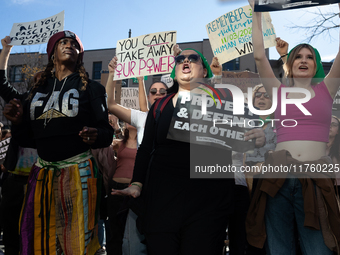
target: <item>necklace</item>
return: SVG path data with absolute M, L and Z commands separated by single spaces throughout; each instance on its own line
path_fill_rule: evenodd
M 52 104 L 51 104 L 46 112 L 44 123 L 44 128 L 45 128 L 52 118 L 53 117 L 54 109 L 54 107 L 50 113 L 47 112 L 52 108 Z M 56 102 L 59 103 L 59 98 L 61 91 L 62 91 L 68 77 L 66 77 L 59 92 Z M 53 90 L 51 95 L 52 96 L 55 90 L 56 82 L 57 79 L 55 77 Z M 47 121 L 47 115 L 49 115 L 49 119 Z

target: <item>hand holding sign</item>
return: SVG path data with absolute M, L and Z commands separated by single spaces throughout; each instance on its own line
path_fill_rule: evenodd
M 13 46 L 14 45 L 10 45 L 11 41 L 11 40 L 9 36 L 7 36 L 1 40 L 1 45 L 2 43 L 3 50 L 8 49 L 10 50 Z

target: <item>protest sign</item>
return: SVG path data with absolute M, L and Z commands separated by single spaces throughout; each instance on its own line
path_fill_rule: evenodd
M 64 30 L 64 11 L 59 13 L 48 18 L 30 22 L 22 23 L 14 23 L 10 35 L 11 41 L 11 45 L 30 45 L 47 43 L 50 37 L 59 32 Z
M 187 92 L 181 92 L 179 95 L 171 122 L 167 138 L 170 139 L 194 144 L 198 144 L 217 147 L 223 149 L 244 152 L 254 149 L 254 141 L 244 141 L 244 133 L 255 125 L 260 125 L 251 121 L 252 120 L 258 120 L 258 116 L 253 114 L 249 111 L 248 107 L 245 103 L 245 115 L 233 115 L 233 108 L 232 97 L 229 92 L 227 98 L 220 101 L 208 96 L 205 94 L 199 94 Z M 202 110 L 202 100 L 206 100 L 207 110 L 205 115 Z
M 168 87 L 169 88 L 173 85 L 174 81 L 173 80 L 170 76 L 172 74 L 165 74 L 167 75 L 162 75 L 161 80 L 161 81 L 165 83 Z
M 222 74 L 222 83 L 225 84 L 230 84 L 235 85 L 242 90 L 243 93 L 247 93 L 248 87 L 254 87 L 257 85 L 261 84 L 260 76 L 256 73 L 254 73 L 249 71 L 237 72 L 227 71 L 223 71 Z
M 139 103 L 138 90 L 139 92 L 138 88 L 121 88 L 121 105 L 127 108 L 130 108 L 138 110 L 140 109 Z
M 288 10 L 292 9 L 301 8 L 311 7 L 330 4 L 339 3 L 340 1 L 338 0 L 321 0 L 323 1 L 317 0 L 302 1 L 300 0 L 257 0 L 255 3 L 255 12 L 262 12 L 273 11 Z
M 253 52 L 252 35 L 252 10 L 250 6 L 241 7 L 223 15 L 206 25 L 207 32 L 214 56 L 218 57 L 220 63 L 224 63 Z M 271 22 L 271 18 L 269 13 L 262 13 L 262 27 L 264 39 L 264 43 L 265 49 L 276 45 L 275 40 L 276 36 L 274 28 Z
M 6 139 L 5 139 L 0 142 L 0 164 L 2 164 L 4 162 L 8 148 L 10 141 L 11 138 L 10 137 Z
M 118 63 L 115 72 L 114 80 L 118 80 L 135 77 L 169 73 L 171 72 L 175 64 L 175 59 L 173 55 L 173 47 L 176 43 L 176 31 L 169 31 L 167 32 L 162 32 L 144 35 L 137 37 L 124 39 L 117 42 L 116 55 L 118 58 Z

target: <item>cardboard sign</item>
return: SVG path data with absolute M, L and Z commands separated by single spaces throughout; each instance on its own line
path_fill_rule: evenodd
M 117 42 L 116 55 L 118 58 L 118 63 L 115 72 L 114 80 L 118 80 L 135 77 L 169 73 L 171 72 L 175 64 L 175 59 L 173 55 L 173 47 L 176 43 L 176 31 L 167 31 L 169 32 L 164 32 L 149 34 L 137 37 L 124 39 Z
M 261 12 L 274 11 L 287 10 L 299 8 L 313 7 L 318 6 L 330 4 L 339 3 L 340 1 L 338 0 L 311 0 L 307 1 L 297 0 L 257 0 L 255 3 L 255 12 Z
M 252 10 L 249 5 L 234 10 L 225 14 L 206 25 L 207 32 L 214 56 L 218 57 L 219 61 L 221 64 L 253 52 L 252 35 Z M 275 39 L 276 35 L 269 13 L 262 13 L 262 26 L 265 49 L 276 45 Z
M 187 92 L 181 92 L 179 95 L 171 122 L 167 138 L 170 139 L 194 144 L 198 144 L 217 147 L 223 149 L 244 152 L 254 149 L 254 142 L 250 141 L 244 141 L 244 133 L 252 128 L 248 123 L 253 119 L 258 120 L 258 116 L 252 114 L 249 110 L 247 105 L 245 103 L 245 115 L 241 116 L 237 116 L 233 115 L 233 106 L 231 94 L 229 92 L 227 98 L 223 98 L 221 101 L 217 100 L 216 101 L 207 94 L 198 94 Z M 202 101 L 204 100 L 203 95 L 206 95 L 206 100 L 207 110 L 206 114 L 202 114 Z M 228 123 L 221 124 L 222 120 L 228 121 Z
M 222 74 L 222 84 L 230 84 L 235 85 L 241 89 L 243 93 L 247 93 L 248 91 L 247 92 L 248 87 L 254 87 L 262 83 L 260 79 L 259 74 L 248 71 L 238 72 L 227 71 L 223 71 Z
M 6 139 L 5 139 L 0 142 L 0 164 L 2 164 L 4 162 L 8 148 L 10 141 L 11 138 L 10 137 Z
M 11 45 L 30 45 L 47 43 L 50 37 L 59 32 L 64 30 L 64 11 L 59 13 L 48 18 L 35 21 L 31 22 L 21 23 L 14 23 L 10 34 L 11 40 Z
M 127 108 L 130 108 L 138 110 L 140 109 L 139 103 L 138 88 L 121 88 L 121 105 Z

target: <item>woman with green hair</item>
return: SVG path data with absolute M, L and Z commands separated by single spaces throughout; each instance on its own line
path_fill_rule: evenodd
M 334 171 L 331 159 L 326 155 L 326 147 L 328 142 L 331 119 L 333 99 L 339 87 L 340 70 L 340 56 L 338 52 L 331 69 L 326 78 L 323 71 L 321 59 L 318 51 L 308 44 L 300 44 L 293 48 L 287 57 L 285 68 L 288 84 L 284 85 L 276 77 L 265 54 L 261 22 L 261 12 L 254 12 L 252 17 L 254 56 L 256 65 L 266 91 L 274 100 L 277 96 L 277 108 L 275 114 L 276 123 L 277 145 L 275 151 L 267 154 L 264 166 L 276 167 L 278 166 L 296 170 L 281 173 L 260 179 L 249 210 L 246 224 L 248 242 L 255 247 L 262 248 L 265 244 L 267 253 L 276 255 L 295 254 L 296 246 L 296 240 L 299 239 L 302 254 L 332 254 L 334 250 L 339 254 L 340 228 L 340 216 L 333 185 Z M 310 99 L 302 104 L 287 104 L 285 108 L 281 107 L 281 102 L 285 98 L 295 102 L 300 101 L 308 95 Z M 255 1 L 249 0 L 249 4 L 253 7 Z M 277 39 L 278 45 L 282 43 L 281 39 Z M 285 53 L 280 57 L 286 57 Z M 322 172 L 318 169 L 322 168 Z
M 146 122 L 144 137 L 137 154 L 131 186 L 123 190 L 113 190 L 112 194 L 127 195 L 137 198 L 141 195 L 145 201 L 145 214 L 142 222 L 149 255 L 186 254 L 204 255 L 211 254 L 221 254 L 225 239 L 228 216 L 233 210 L 233 194 L 234 184 L 233 173 L 229 174 L 230 179 L 191 179 L 189 169 L 195 165 L 214 165 L 218 164 L 227 166 L 232 164 L 231 152 L 204 145 L 199 145 L 167 139 L 167 134 L 176 104 L 179 92 L 188 92 L 199 86 L 199 80 L 205 78 L 211 78 L 213 74 L 204 56 L 198 51 L 191 49 L 184 49 L 176 58 L 176 64 L 172 75 L 175 81 L 169 92 L 172 99 L 167 102 L 156 123 L 153 113 L 156 103 L 151 108 Z M 249 139 L 264 135 L 258 130 L 253 130 L 247 133 Z M 204 152 L 204 157 L 192 153 L 199 150 Z M 261 145 L 264 140 L 262 136 L 257 142 Z

